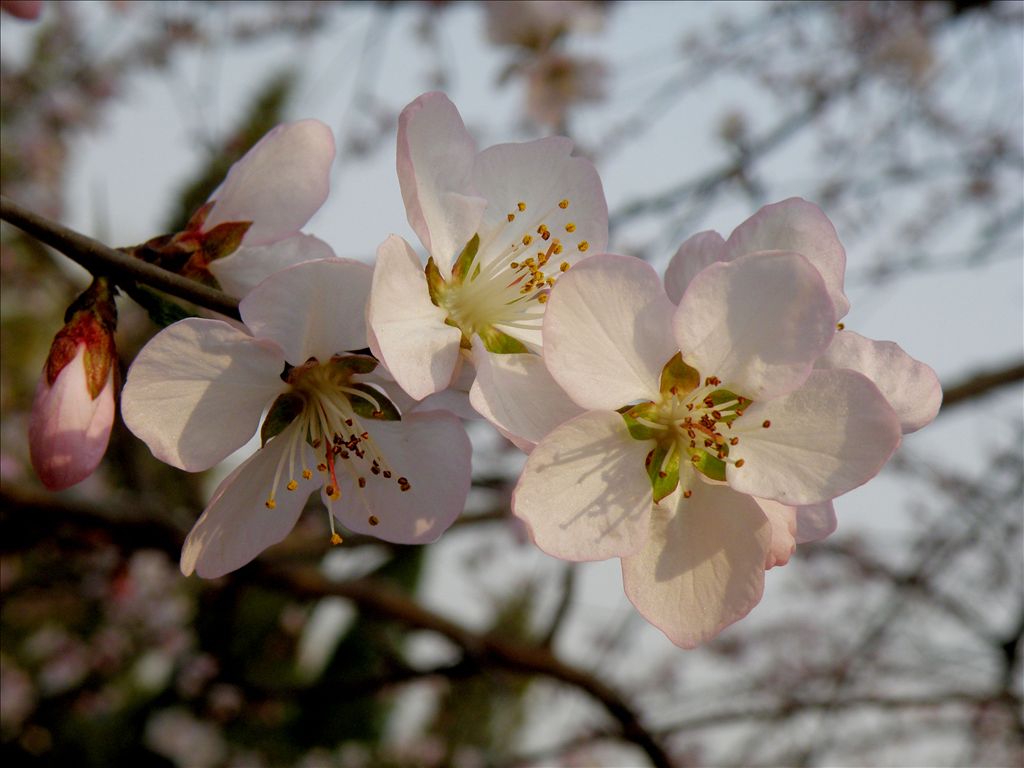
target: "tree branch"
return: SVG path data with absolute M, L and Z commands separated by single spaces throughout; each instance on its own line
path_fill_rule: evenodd
M 176 297 L 239 320 L 238 301 L 227 294 L 150 264 L 109 247 L 102 243 L 28 210 L 5 196 L 0 196 L 0 217 L 39 241 L 53 248 L 95 274 L 108 275 L 117 282 L 145 284 Z
M 965 380 L 944 388 L 942 408 L 943 413 L 951 407 L 984 395 L 997 388 L 1024 380 L 1024 363 L 1014 363 L 998 369 L 978 373 Z

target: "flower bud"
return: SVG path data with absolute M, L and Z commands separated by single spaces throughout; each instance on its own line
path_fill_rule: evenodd
M 64 326 L 55 336 L 35 394 L 29 428 L 30 455 L 33 467 L 44 485 L 52 490 L 60 490 L 78 483 L 93 472 L 105 453 L 113 421 L 117 371 L 116 350 L 113 333 L 116 328 L 116 310 L 112 289 L 107 278 L 99 277 L 67 309 Z

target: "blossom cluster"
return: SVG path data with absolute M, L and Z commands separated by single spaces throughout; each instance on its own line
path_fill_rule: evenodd
M 845 252 L 829 219 L 814 204 L 795 198 L 764 207 L 726 237 L 699 232 L 681 245 L 663 277 L 639 258 L 608 253 L 608 210 L 597 169 L 562 136 L 478 150 L 454 105 L 441 93 L 428 93 L 406 106 L 397 125 L 397 170 L 408 220 L 423 250 L 392 234 L 381 243 L 373 267 L 335 256 L 328 244 L 300 230 L 325 201 L 334 148 L 329 128 L 312 119 L 277 127 L 238 162 L 184 232 L 153 239 L 137 254 L 216 285 L 240 298 L 241 321 L 187 317 L 158 332 L 130 365 L 121 399 L 123 422 L 163 461 L 189 472 L 213 468 L 259 433 L 261 446 L 222 481 L 189 535 L 181 557 L 181 571 L 215 578 L 242 566 L 288 534 L 314 491 L 327 509 L 335 544 L 343 540 L 335 527 L 392 542 L 423 543 L 437 539 L 461 513 L 470 487 L 471 453 L 462 418 L 483 417 L 529 456 L 512 496 L 512 511 L 542 551 L 574 562 L 620 557 L 626 594 L 643 616 L 683 648 L 704 642 L 747 613 L 760 600 L 766 570 L 789 561 L 797 543 L 823 538 L 837 525 L 831 501 L 875 476 L 906 435 L 933 420 L 942 397 L 935 373 L 891 342 L 873 341 L 843 328 Z M 88 338 L 82 347 L 64 344 L 63 367 L 48 366 L 33 426 L 33 454 L 61 488 L 92 472 L 102 453 L 95 421 L 113 408 L 101 375 L 87 371 Z M 49 445 L 65 447 L 79 434 L 84 450 L 68 452 L 56 474 Z

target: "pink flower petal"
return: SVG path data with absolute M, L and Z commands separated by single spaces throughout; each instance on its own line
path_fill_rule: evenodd
M 613 410 L 636 400 L 657 400 L 660 396 L 660 376 L 663 368 L 677 351 L 671 333 L 672 306 L 655 271 L 643 261 L 630 257 L 603 254 L 585 260 L 563 275 L 552 290 L 544 321 L 544 357 L 552 376 L 577 404 L 585 408 Z
M 712 264 L 694 277 L 682 299 L 674 317 L 675 336 L 686 362 L 698 369 L 702 378 L 715 376 L 738 394 L 758 400 L 768 399 L 798 387 L 808 375 L 815 360 L 827 347 L 835 332 L 833 306 L 818 271 L 803 257 L 794 253 L 775 252 L 742 257 L 729 263 Z
M 392 478 L 372 474 L 357 462 L 337 460 L 336 473 L 341 490 L 341 500 L 334 502 L 323 498 L 337 519 L 349 530 L 392 542 L 404 544 L 421 544 L 435 541 L 463 511 L 470 485 L 471 471 L 471 446 L 461 421 L 450 413 L 434 411 L 405 415 L 401 422 L 363 421 L 364 426 L 392 473 Z M 404 476 L 410 483 L 409 490 L 403 492 L 395 480 Z M 365 488 L 359 488 L 357 476 L 366 480 Z
M 390 236 L 378 249 L 367 319 L 371 328 L 371 349 L 382 360 L 401 387 L 417 400 L 446 388 L 451 381 L 459 355 L 461 330 L 445 324 L 446 313 L 432 303 L 422 265 L 408 244 L 398 236 Z
M 470 391 L 470 400 L 477 412 L 489 421 L 506 437 L 522 450 L 528 453 L 549 432 L 560 424 L 582 413 L 582 409 L 574 403 L 550 375 L 541 357 L 533 354 L 494 354 L 484 351 L 481 345 L 474 343 L 477 375 Z
M 253 221 L 243 240 L 244 245 L 257 246 L 275 242 L 298 232 L 327 199 L 330 173 L 335 154 L 334 140 L 330 128 L 318 120 L 307 119 L 278 126 L 269 132 L 230 169 L 223 183 L 210 197 L 217 202 L 206 219 L 203 231 L 209 231 L 222 222 Z
M 309 496 L 323 481 L 315 471 L 311 479 L 303 479 L 300 467 L 315 468 L 317 460 L 307 443 L 291 434 L 298 427 L 293 425 L 282 432 L 238 467 L 220 484 L 207 507 L 190 532 L 183 547 L 180 564 L 181 572 L 187 576 L 194 571 L 204 578 L 216 578 L 245 565 L 267 548 L 283 540 L 294 526 Z M 293 444 L 299 447 L 295 476 L 280 476 L 280 485 L 275 492 L 275 505 L 272 510 L 265 506 L 282 458 L 287 466 L 286 450 Z M 297 488 L 290 492 L 285 486 L 289 480 L 296 480 Z
M 533 541 L 549 555 L 573 561 L 598 560 L 630 554 L 641 548 L 646 540 L 652 505 L 652 489 L 645 468 L 645 459 L 654 442 L 632 440 L 621 416 L 613 412 L 594 411 L 582 414 L 551 431 L 532 452 L 513 495 L 512 512 L 526 523 Z
M 444 276 L 450 275 L 451 264 L 478 229 L 486 201 L 473 195 L 471 188 L 471 175 L 476 149 L 475 143 L 467 131 L 456 108 L 443 93 L 433 92 L 420 96 L 406 107 L 399 117 L 397 166 L 400 185 L 409 222 Z
M 764 566 L 766 570 L 776 566 L 786 565 L 796 549 L 797 517 L 797 508 L 784 505 L 768 499 L 755 499 L 767 518 L 771 526 L 771 543 Z
M 899 416 L 903 433 L 908 434 L 926 426 L 936 417 L 942 402 L 941 385 L 933 369 L 910 356 L 894 342 L 872 340 L 848 330 L 838 332 L 823 356 L 814 364 L 817 369 L 851 369 L 864 374 L 877 385 Z
M 121 401 L 122 418 L 130 430 L 146 443 L 157 458 L 181 469 L 197 471 L 209 468 L 243 445 L 256 432 L 262 411 L 285 386 L 280 378 L 284 363 L 282 352 L 273 343 L 257 340 L 221 321 L 202 319 L 186 319 L 170 326 L 153 338 L 138 355 L 129 370 Z
M 551 272 L 563 261 L 574 264 L 586 255 L 604 252 L 608 238 L 608 212 L 601 182 L 594 165 L 587 159 L 572 156 L 573 141 L 563 137 L 549 137 L 535 141 L 496 145 L 482 151 L 477 158 L 473 170 L 474 190 L 488 201 L 480 228 L 482 253 L 486 264 L 488 253 L 497 254 L 511 244 L 523 249 L 523 257 L 545 252 L 557 238 L 564 246 L 561 255 L 552 255 Z M 542 224 L 550 233 L 550 239 L 545 242 L 538 232 Z M 523 246 L 524 236 L 533 240 L 529 246 Z M 578 246 L 584 240 L 587 244 L 581 252 Z
M 667 267 L 664 279 L 666 293 L 672 302 L 678 304 L 693 278 L 708 265 L 723 260 L 725 242 L 719 233 L 712 231 L 703 231 L 692 236 L 681 245 Z
M 365 348 L 367 344 L 366 307 L 374 270 L 368 265 L 348 259 L 332 258 L 299 264 L 276 273 L 262 282 L 241 301 L 239 310 L 245 324 L 257 338 L 272 340 L 284 350 L 285 360 L 294 365 L 300 365 L 313 356 L 323 362 L 336 354 Z
M 724 259 L 731 260 L 753 252 L 779 250 L 799 253 L 809 260 L 822 275 L 835 308 L 835 321 L 846 315 L 850 305 L 843 291 L 846 260 L 845 251 L 831 222 L 818 206 L 800 198 L 790 198 L 781 202 L 765 206 L 735 229 L 726 243 Z
M 806 543 L 824 539 L 836 530 L 837 520 L 832 502 L 827 502 L 820 504 L 795 507 L 796 519 L 796 530 L 795 539 L 798 544 Z
M 696 482 L 689 500 L 676 493 L 672 498 L 679 502 L 675 509 L 658 508 L 655 512 L 646 546 L 637 553 L 622 560 L 623 580 L 626 594 L 644 618 L 660 629 L 674 643 L 684 648 L 693 648 L 717 635 L 724 628 L 745 616 L 761 600 L 764 580 L 764 567 L 771 543 L 771 525 L 755 501 L 724 486 Z
M 114 417 L 114 371 L 110 372 L 106 383 L 96 399 L 91 397 L 86 380 L 85 367 L 85 345 L 80 345 L 75 356 L 59 373 L 52 386 L 48 384 L 45 370 L 40 378 L 34 398 L 29 429 L 30 458 L 34 469 L 45 486 L 52 490 L 61 490 L 76 484 L 92 474 L 105 454 Z
M 810 505 L 827 501 L 864 483 L 878 473 L 900 442 L 899 419 L 877 387 L 863 375 L 849 370 L 815 370 L 801 388 L 777 399 L 752 405 L 733 424 L 731 434 L 739 438 L 739 443 L 730 449 L 729 459 L 745 461 L 742 467 L 727 465 L 727 479 L 730 486 L 741 492 L 791 505 Z
M 275 243 L 263 246 L 243 246 L 234 253 L 211 262 L 209 269 L 224 291 L 237 298 L 242 298 L 271 274 L 297 264 L 309 261 L 333 258 L 335 254 L 328 244 L 313 236 L 299 233 Z

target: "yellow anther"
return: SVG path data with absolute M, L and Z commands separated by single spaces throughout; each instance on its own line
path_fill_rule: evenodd
M 537 296 L 537 301 L 542 304 L 547 303 L 549 297 L 547 293 L 542 293 Z
M 559 202 L 559 208 L 564 209 L 568 208 L 570 202 L 568 199 L 564 199 Z
M 268 498 L 265 502 L 266 508 L 273 510 L 276 506 L 276 501 L 272 498 Z
M 526 210 L 526 203 L 522 201 L 519 201 L 517 205 L 518 211 L 522 212 Z
M 510 263 L 510 268 L 514 270 L 518 269 L 520 265 L 518 262 L 514 261 Z
M 570 264 L 566 261 L 564 261 L 560 264 L 559 268 L 561 272 L 565 272 L 570 268 Z
M 563 247 L 561 243 L 556 240 L 553 244 L 551 249 L 553 254 L 558 255 L 562 253 Z
M 515 214 L 513 213 L 508 213 L 507 216 L 507 221 L 511 223 L 515 220 Z
M 335 532 L 331 534 L 330 543 L 335 546 L 339 545 L 343 543 L 343 539 L 339 533 Z
M 307 469 L 303 469 L 302 472 L 302 477 L 307 480 L 311 479 L 312 477 L 312 473 L 311 471 Z
M 576 232 L 576 225 L 572 222 L 568 222 L 565 226 L 565 231 L 571 233 Z
M 526 246 L 530 245 L 533 239 L 531 235 L 528 234 L 523 236 L 522 241 L 522 245 Z
M 584 240 L 579 242 L 577 247 L 580 252 L 586 252 L 589 247 L 588 241 Z
M 845 328 L 845 324 L 841 322 L 838 322 L 836 326 L 837 330 L 844 330 Z
M 537 229 L 537 233 L 543 235 L 543 233 L 547 232 L 549 231 L 547 226 L 546 225 L 542 223 Z
M 298 488 L 298 484 L 296 480 L 293 479 L 288 482 L 287 486 L 287 490 L 292 491 L 296 490 Z

